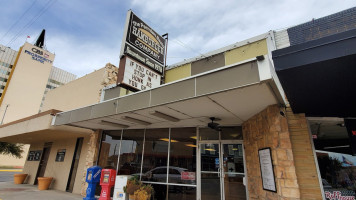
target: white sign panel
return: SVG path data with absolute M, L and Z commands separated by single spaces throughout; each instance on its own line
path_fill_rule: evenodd
M 276 188 L 274 176 L 272 161 L 271 152 L 270 148 L 264 148 L 266 149 L 261 149 L 258 151 L 259 155 L 260 164 L 263 189 L 270 191 L 276 192 Z
M 161 76 L 160 75 L 149 68 L 134 60 L 129 58 L 130 57 L 126 57 L 124 75 L 122 83 L 127 85 L 138 90 L 142 90 L 151 89 L 160 85 L 161 80 Z

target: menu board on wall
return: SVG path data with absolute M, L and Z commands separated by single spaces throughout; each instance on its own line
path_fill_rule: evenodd
M 27 161 L 39 161 L 41 156 L 42 151 L 40 150 L 36 151 L 29 151 L 29 152 L 28 156 Z
M 56 158 L 55 161 L 58 162 L 63 162 L 65 157 L 66 149 L 59 149 L 57 152 Z
M 274 174 L 272 162 L 271 149 L 269 148 L 264 148 L 258 150 L 260 165 L 261 170 L 261 174 L 263 189 L 266 190 L 274 192 L 277 192 L 276 189 L 275 179 Z

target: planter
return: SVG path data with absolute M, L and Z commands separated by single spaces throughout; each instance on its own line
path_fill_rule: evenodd
M 27 174 L 14 174 L 14 183 L 17 184 L 23 184 L 23 183 L 27 176 Z
M 36 178 L 38 179 L 38 189 L 41 190 L 47 190 L 49 187 L 53 179 L 53 177 L 40 177 Z
M 129 195 L 129 200 L 135 200 L 135 195 Z

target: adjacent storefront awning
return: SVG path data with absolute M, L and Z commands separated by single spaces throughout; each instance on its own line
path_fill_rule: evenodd
M 308 116 L 349 117 L 356 117 L 356 106 L 355 102 L 356 96 L 355 88 L 356 82 L 356 29 L 341 33 L 278 50 L 273 52 L 273 58 L 277 74 L 292 108 L 295 113 L 304 113 Z
M 0 141 L 4 142 L 17 143 L 29 144 L 39 142 L 45 142 L 58 139 L 64 139 L 70 137 L 88 135 L 93 131 L 86 129 L 68 126 L 51 126 L 54 115 L 61 111 L 55 110 L 50 110 L 45 112 L 44 112 L 31 116 L 12 122 L 5 124 L 0 126 Z
M 265 55 L 265 58 L 258 61 L 254 58 L 241 63 L 237 63 L 171 83 L 146 91 L 139 92 L 117 98 L 112 99 L 90 106 L 66 112 L 58 113 L 54 121 L 53 125 L 68 125 L 92 129 L 112 130 L 125 129 L 157 128 L 174 127 L 187 127 L 206 126 L 210 121 L 209 117 L 215 117 L 220 119 L 219 124 L 224 126 L 233 125 L 240 125 L 245 121 L 268 106 L 274 104 L 285 104 L 284 98 L 284 94 L 273 72 L 274 70 L 269 59 Z

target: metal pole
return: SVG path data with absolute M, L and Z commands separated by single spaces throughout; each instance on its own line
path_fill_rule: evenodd
M 1 125 L 3 124 L 3 121 L 6 114 L 7 109 L 9 105 L 10 104 L 7 104 L 5 109 L 4 114 L 2 118 Z
M 164 62 L 163 73 L 162 75 L 163 81 L 161 79 L 161 84 L 165 83 L 165 69 L 167 65 L 166 63 L 167 59 L 168 42 L 168 33 L 164 34 L 163 33 L 162 37 L 166 37 L 165 40 L 166 40 L 165 49 L 165 58 Z

